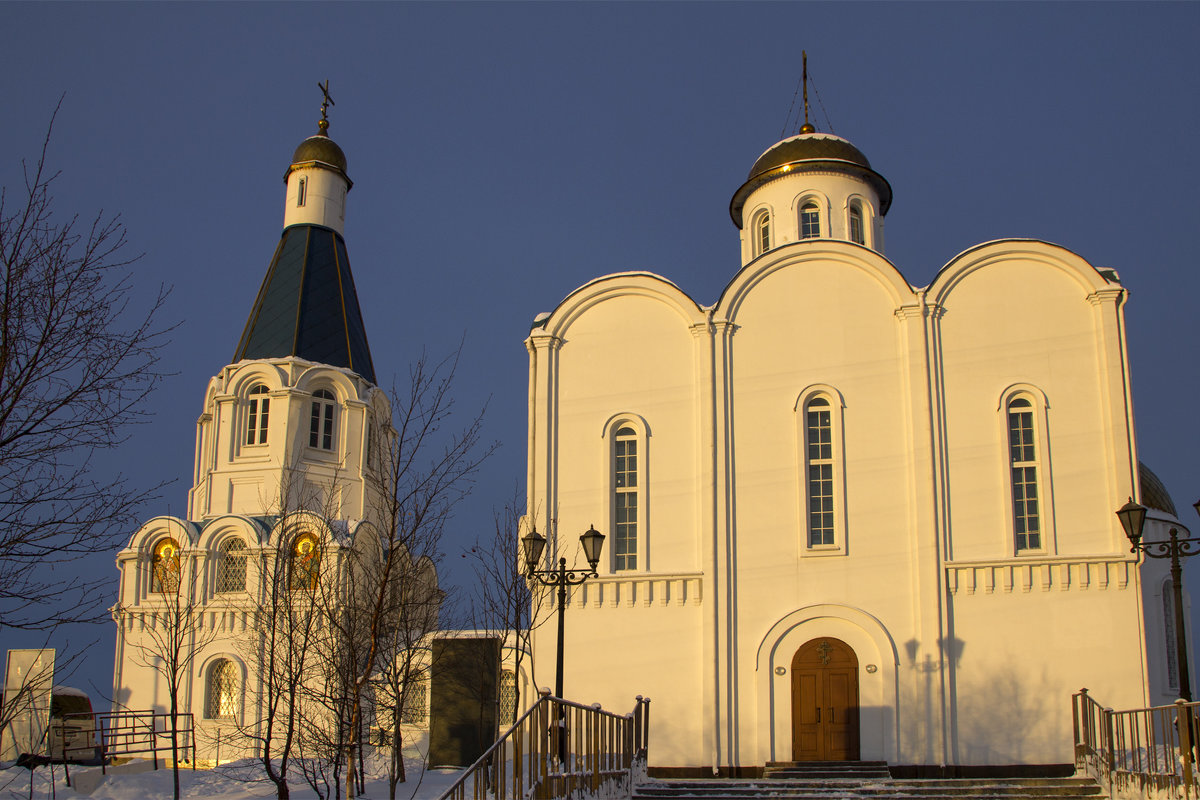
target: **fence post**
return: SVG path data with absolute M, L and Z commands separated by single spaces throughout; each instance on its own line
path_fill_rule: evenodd
M 1115 752 L 1113 722 L 1114 711 L 1110 708 L 1103 709 L 1107 754 L 1107 762 L 1108 772 L 1111 782 L 1112 776 L 1115 772 Z
M 1183 760 L 1183 779 L 1185 787 L 1185 791 L 1189 792 L 1193 782 L 1192 721 L 1191 716 L 1191 709 L 1186 706 L 1184 699 L 1180 698 L 1175 701 L 1176 714 L 1175 716 L 1176 726 L 1179 734 L 1181 755 Z

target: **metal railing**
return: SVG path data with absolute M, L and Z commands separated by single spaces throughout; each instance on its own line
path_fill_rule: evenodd
M 172 755 L 171 714 L 149 710 L 127 710 L 102 713 L 65 714 L 58 726 L 73 729 L 77 741 L 81 737 L 85 742 L 67 746 L 65 731 L 60 734 L 64 736 L 63 756 L 67 766 L 67 784 L 71 786 L 69 765 L 74 753 L 98 759 L 103 773 L 112 757 L 151 753 L 156 771 L 160 755 Z M 177 713 L 176 746 L 182 762 L 191 751 L 191 766 L 195 770 L 196 756 L 193 717 L 191 713 Z M 86 721 L 92 727 L 86 736 L 81 736 L 80 721 Z
M 552 697 L 544 691 L 540 699 L 440 796 L 439 800 L 543 800 L 592 795 L 611 784 L 621 793 L 629 793 L 638 770 L 645 770 L 649 724 L 649 700 L 638 695 L 633 712 L 623 715 L 605 711 L 598 705 L 586 706 Z
M 1200 798 L 1200 776 L 1196 769 L 1198 734 L 1200 730 L 1200 703 L 1177 700 L 1174 704 L 1143 709 L 1120 711 L 1105 708 L 1091 697 L 1086 688 L 1072 696 L 1075 766 L 1098 780 L 1114 796 L 1120 791 L 1149 792 L 1167 792 L 1171 797 Z

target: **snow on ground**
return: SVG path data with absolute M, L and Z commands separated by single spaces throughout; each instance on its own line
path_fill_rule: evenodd
M 32 776 L 28 770 L 18 767 L 0 769 L 0 800 L 59 798 L 66 800 L 87 796 L 99 800 L 159 800 L 173 797 L 172 770 L 161 764 L 156 772 L 150 762 L 137 760 L 117 767 L 108 767 L 108 775 L 103 775 L 99 767 L 72 767 L 71 774 L 73 788 L 67 786 L 62 765 L 53 765 L 53 784 L 49 765 L 37 768 Z M 275 797 L 275 786 L 265 779 L 260 767 L 251 762 L 237 762 L 206 770 L 180 769 L 181 797 L 220 800 L 247 800 Z M 422 761 L 412 760 L 405 763 L 410 780 L 397 786 L 396 800 L 435 800 L 461 774 L 461 770 L 422 770 Z M 362 797 L 372 800 L 384 800 L 389 796 L 385 763 L 381 759 L 367 765 L 367 791 Z M 293 800 L 316 800 L 317 796 L 296 767 L 294 774 L 289 770 L 289 786 Z

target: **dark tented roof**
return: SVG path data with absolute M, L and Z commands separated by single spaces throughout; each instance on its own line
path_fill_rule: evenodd
M 314 225 L 293 225 L 284 230 L 232 361 L 294 356 L 311 361 L 350 369 L 375 384 L 376 379 L 343 237 L 331 229 Z

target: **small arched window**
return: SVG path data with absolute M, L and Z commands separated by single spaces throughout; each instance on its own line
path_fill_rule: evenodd
M 240 704 L 240 684 L 238 666 L 230 659 L 217 659 L 209 666 L 205 683 L 206 687 L 205 718 L 217 720 L 236 720 Z
M 800 210 L 800 238 L 804 239 L 817 238 L 821 236 L 820 223 L 820 215 L 818 206 L 815 202 L 809 201 L 804 204 Z
M 179 589 L 180 581 L 180 563 L 179 546 L 173 538 L 164 538 L 155 545 L 152 556 L 152 584 L 151 591 L 159 593 L 174 593 Z
M 290 560 L 289 575 L 289 587 L 293 590 L 313 590 L 317 588 L 319 580 L 320 558 L 320 550 L 316 537 L 310 533 L 302 533 L 295 539 Z
M 267 440 L 269 413 L 269 400 L 267 387 L 260 384 L 250 388 L 248 395 L 248 411 L 246 441 L 247 445 L 265 444 Z
M 298 182 L 297 203 L 297 207 L 302 207 L 306 205 L 306 200 L 307 178 L 301 177 Z
M 221 542 L 217 564 L 216 586 L 215 590 L 219 593 L 244 591 L 246 587 L 246 574 L 247 556 L 245 542 L 239 538 L 231 538 Z
M 1015 542 L 1016 552 L 1042 549 L 1038 482 L 1039 462 L 1034 417 L 1034 409 L 1030 400 L 1024 397 L 1016 397 L 1008 402 L 1009 454 Z
M 854 201 L 849 208 L 849 237 L 851 241 L 861 245 L 865 244 L 865 238 L 863 222 L 863 213 L 860 204 Z
M 314 392 L 311 408 L 309 447 L 328 451 L 333 449 L 334 443 L 335 395 L 325 388 Z
M 757 218 L 754 232 L 755 238 L 755 254 L 760 255 L 768 251 L 771 246 L 770 216 L 768 212 L 763 212 Z

